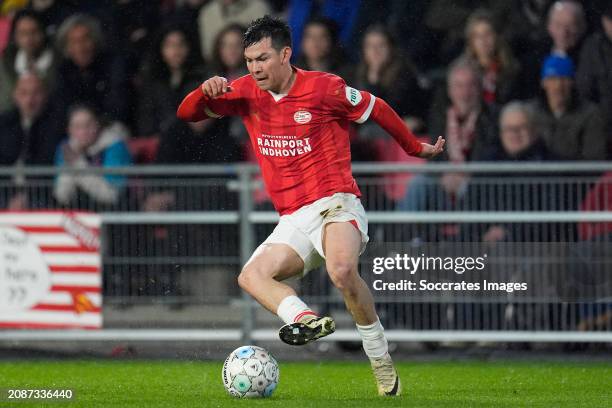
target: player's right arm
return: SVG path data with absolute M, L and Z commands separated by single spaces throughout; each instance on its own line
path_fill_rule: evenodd
M 241 115 L 244 108 L 244 102 L 238 90 L 223 77 L 215 76 L 208 79 L 186 96 L 178 107 L 177 113 L 177 117 L 182 120 L 189 122 L 196 122 L 211 118 L 219 118 L 224 116 Z

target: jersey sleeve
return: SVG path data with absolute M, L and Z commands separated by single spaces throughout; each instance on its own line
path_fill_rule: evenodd
M 230 83 L 231 91 L 219 97 L 212 99 L 208 99 L 204 107 L 204 113 L 211 118 L 220 118 L 226 116 L 245 116 L 247 111 L 247 92 L 244 79 L 244 77 L 235 80 Z
M 326 99 L 333 113 L 339 117 L 358 123 L 364 123 L 369 117 L 374 107 L 375 97 L 368 92 L 358 90 L 347 85 L 345 81 L 338 77 L 333 77 L 331 81 Z

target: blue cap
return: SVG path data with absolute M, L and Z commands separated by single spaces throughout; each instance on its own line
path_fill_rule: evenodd
M 566 77 L 573 78 L 575 73 L 574 65 L 572 61 L 569 57 L 558 55 L 550 54 L 546 59 L 542 66 L 541 73 L 541 79 L 545 79 L 549 77 Z

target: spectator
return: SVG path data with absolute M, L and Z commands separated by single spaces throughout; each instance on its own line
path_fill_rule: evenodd
M 430 135 L 446 135 L 446 148 L 439 160 L 447 160 L 457 164 L 472 161 L 482 156 L 485 151 L 500 143 L 497 135 L 495 110 L 482 103 L 481 78 L 479 68 L 464 60 L 458 60 L 449 68 L 447 83 L 447 98 L 451 103 L 435 104 L 432 108 L 430 126 Z M 413 177 L 410 182 L 405 196 L 398 204 L 398 209 L 406 211 L 448 211 L 460 209 L 469 180 L 468 175 L 463 173 L 445 173 L 438 176 L 420 174 Z M 423 232 L 425 239 L 455 238 L 458 233 L 456 226 L 442 225 L 434 231 L 430 230 Z
M 126 166 L 131 165 L 132 161 L 125 141 L 128 136 L 127 128 L 117 122 L 107 126 L 103 127 L 97 114 L 92 106 L 78 104 L 70 108 L 68 115 L 68 138 L 58 146 L 55 157 L 56 166 L 78 169 L 101 167 Z M 114 208 L 120 204 L 120 198 L 125 189 L 127 180 L 125 176 L 115 175 L 102 175 L 84 172 L 63 172 L 57 177 L 54 189 L 54 195 L 59 204 L 69 208 L 97 210 Z
M 541 161 L 552 160 L 555 158 L 548 149 L 542 139 L 538 136 L 535 121 L 535 114 L 532 109 L 526 102 L 514 101 L 505 105 L 501 111 L 499 120 L 500 126 L 500 142 L 497 146 L 492 146 L 483 152 L 481 156 L 474 157 L 474 160 L 495 162 L 498 161 Z
M 609 2 L 601 18 L 602 31 L 594 34 L 586 41 L 581 53 L 576 82 L 577 88 L 579 93 L 582 98 L 599 105 L 602 114 L 606 123 L 606 133 L 608 136 L 608 158 L 612 158 L 612 2 Z
M 222 31 L 224 27 L 232 23 L 236 23 L 246 25 L 252 21 L 269 13 L 270 10 L 266 2 L 262 0 L 212 0 L 200 10 L 198 21 L 202 54 L 206 60 L 211 60 L 214 44 L 217 34 Z
M 68 107 L 76 103 L 84 103 L 93 105 L 96 109 L 112 120 L 118 120 L 128 123 L 130 109 L 129 90 L 129 79 L 122 59 L 105 50 L 102 34 L 98 21 L 92 17 L 81 14 L 76 14 L 65 20 L 58 31 L 57 38 L 58 47 L 63 56 L 63 60 L 58 68 L 57 85 L 54 99 L 66 112 Z
M 482 154 L 484 150 L 498 144 L 496 121 L 496 107 L 483 104 L 482 99 L 482 80 L 481 73 L 478 67 L 466 60 L 458 60 L 448 69 L 446 93 L 443 98 L 438 97 L 431 107 L 428 133 L 435 138 L 439 135 L 446 135 L 447 141 L 445 152 L 438 156 L 440 160 L 448 160 L 458 163 L 470 161 Z
M 25 164 L 51 164 L 55 149 L 61 137 L 61 121 L 52 109 L 47 98 L 48 93 L 45 84 L 37 74 L 26 72 L 18 78 L 13 94 L 15 108 L 4 113 L 1 117 L 2 146 L 0 150 L 1 164 L 10 166 L 20 159 Z
M 176 25 L 162 30 L 149 58 L 143 66 L 143 81 L 138 109 L 138 131 L 141 136 L 158 134 L 169 126 L 176 117 L 176 108 L 184 96 L 199 84 L 205 76 L 200 65 L 199 51 L 194 47 L 187 32 Z
M 418 83 L 417 72 L 411 61 L 399 54 L 393 36 L 382 25 L 373 25 L 364 34 L 362 46 L 362 59 L 357 68 L 354 82 L 356 87 L 369 92 L 387 101 L 399 115 L 407 119 L 409 124 L 415 132 L 422 128 L 423 106 L 423 93 Z
M 577 2 L 565 0 L 559 0 L 552 5 L 548 13 L 546 26 L 548 37 L 538 44 L 534 44 L 527 53 L 523 54 L 521 62 L 522 70 L 520 82 L 522 86 L 522 98 L 530 98 L 536 95 L 530 91 L 538 89 L 537 78 L 542 63 L 549 54 L 569 57 L 576 64 L 578 60 L 583 36 L 586 30 L 586 21 L 583 6 Z
M 18 79 L 13 94 L 15 108 L 0 115 L 0 166 L 43 165 L 49 165 L 53 163 L 53 155 L 61 139 L 63 125 L 59 115 L 52 108 L 48 102 L 45 84 L 41 78 L 34 73 L 24 73 Z M 44 197 L 40 203 L 36 202 L 28 203 L 28 198 L 23 188 L 27 186 L 25 178 L 17 174 L 13 181 L 15 189 L 9 197 L 0 197 L 0 208 L 23 209 L 30 207 L 44 207 L 47 203 Z
M 51 81 L 54 77 L 57 59 L 52 49 L 48 45 L 42 20 L 36 12 L 28 10 L 22 10 L 16 14 L 13 19 L 9 44 L 0 60 L 0 112 L 12 107 L 12 95 L 16 83 L 19 76 L 31 71 L 35 72 L 41 78 L 47 80 L 47 86 L 52 87 Z
M 224 77 L 231 81 L 249 73 L 245 66 L 242 41 L 245 28 L 238 24 L 230 24 L 223 29 L 216 38 L 213 53 L 213 61 L 211 61 L 212 66 L 215 73 Z
M 596 105 L 589 102 L 582 102 L 577 98 L 577 94 L 574 84 L 574 64 L 570 58 L 551 54 L 544 62 L 541 73 L 541 85 L 544 91 L 543 96 L 533 102 L 536 113 L 536 122 L 548 148 L 562 160 L 602 160 L 606 158 L 607 139 L 604 134 L 604 126 L 603 119 Z
M 301 45 L 302 52 L 296 63 L 300 67 L 307 70 L 328 72 L 337 74 L 342 77 L 348 80 L 343 54 L 338 41 L 337 25 L 333 20 L 326 18 L 316 18 L 311 20 L 305 25 Z
M 586 31 L 586 22 L 584 10 L 582 4 L 574 1 L 561 0 L 554 3 L 549 11 L 547 22 L 547 30 L 552 42 L 552 49 L 547 51 L 552 54 L 570 57 L 573 61 L 577 61 L 580 46 L 584 35 Z
M 551 193 L 556 188 L 554 184 L 545 189 L 536 184 L 511 181 L 520 178 L 529 177 L 530 174 L 518 174 L 512 173 L 509 180 L 500 186 L 497 182 L 505 174 L 478 175 L 470 181 L 465 195 L 466 209 L 473 211 L 528 211 L 559 210 L 560 196 Z M 554 156 L 539 137 L 536 130 L 534 113 L 530 105 L 524 102 L 513 101 L 504 106 L 500 115 L 500 142 L 498 146 L 487 149 L 482 155 L 474 159 L 491 162 L 518 162 L 555 160 Z M 524 242 L 534 238 L 536 233 L 551 230 L 543 225 L 513 223 L 511 224 L 485 224 L 463 225 L 462 233 L 466 241 L 485 242 L 511 241 Z
M 468 19 L 465 32 L 466 44 L 462 57 L 481 68 L 483 81 L 482 86 L 484 102 L 488 104 L 503 104 L 516 96 L 517 88 L 517 78 L 519 67 L 510 49 L 496 30 L 495 24 L 492 16 L 488 11 L 480 9 L 471 14 Z

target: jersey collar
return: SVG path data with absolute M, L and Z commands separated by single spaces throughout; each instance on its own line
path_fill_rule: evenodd
M 293 91 L 296 87 L 302 76 L 302 70 L 292 65 L 292 70 L 295 72 L 296 76 L 294 82 L 288 92 L 282 94 L 273 92 L 273 91 L 268 90 L 267 92 L 272 96 L 276 103 L 277 102 L 278 102 L 283 98 Z

